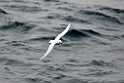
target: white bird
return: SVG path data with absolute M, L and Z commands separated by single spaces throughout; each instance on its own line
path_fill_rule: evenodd
M 65 30 L 57 36 L 54 40 L 50 40 L 49 42 L 50 44 L 48 50 L 46 52 L 40 59 L 41 60 L 47 56 L 51 51 L 53 48 L 55 44 L 62 44 L 62 41 L 59 39 L 66 34 L 70 27 L 70 23 Z

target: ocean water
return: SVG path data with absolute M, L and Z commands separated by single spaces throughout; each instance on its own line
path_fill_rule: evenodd
M 67 0 L 8 0 L 0 0 L 0 82 L 3 83 L 124 83 L 124 5 L 124 0 Z M 70 29 L 67 34 L 62 37 L 63 45 L 56 45 L 50 54 L 45 58 L 41 61 L 39 60 L 43 55 L 46 51 L 49 45 L 49 40 L 53 39 L 60 33 L 64 30 L 69 23 L 71 24 Z

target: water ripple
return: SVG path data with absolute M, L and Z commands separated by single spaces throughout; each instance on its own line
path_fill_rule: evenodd
M 16 21 L 14 22 L 10 22 L 6 25 L 1 26 L 0 29 L 3 30 L 9 30 L 13 29 L 14 30 L 15 29 L 23 31 L 27 31 L 31 29 L 33 26 L 34 25 L 28 25 L 28 23 L 20 22 Z

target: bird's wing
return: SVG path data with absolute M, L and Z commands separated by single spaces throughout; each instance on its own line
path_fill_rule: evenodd
M 66 29 L 55 38 L 55 40 L 59 40 L 60 38 L 66 34 L 70 27 L 70 24 L 69 24 Z
M 50 43 L 48 50 L 46 52 L 40 59 L 41 60 L 47 56 L 51 51 L 53 48 L 55 44 L 56 43 L 52 43 L 51 45 Z

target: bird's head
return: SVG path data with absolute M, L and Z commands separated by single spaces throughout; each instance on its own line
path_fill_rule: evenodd
M 58 44 L 62 44 L 62 41 L 60 40 L 58 40 Z
M 61 40 L 57 40 L 56 43 L 56 45 L 58 45 L 62 44 L 62 41 Z

